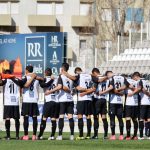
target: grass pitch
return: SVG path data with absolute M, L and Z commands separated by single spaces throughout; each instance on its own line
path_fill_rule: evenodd
M 69 135 L 68 133 L 64 133 L 63 135 L 64 139 L 63 141 L 48 141 L 47 138 L 49 137 L 49 133 L 45 133 L 44 136 L 44 140 L 38 141 L 31 141 L 33 140 L 27 141 L 17 141 L 12 139 L 9 141 L 8 141 L 1 139 L 0 142 L 0 150 L 136 150 L 150 150 L 150 140 L 136 141 L 117 141 L 119 140 L 114 141 L 106 140 L 102 140 L 102 135 L 101 137 L 100 135 L 98 140 L 91 140 L 73 141 L 69 141 Z M 5 136 L 5 132 L 1 132 L 0 135 L 1 138 Z M 16 133 L 12 132 L 11 135 L 12 138 L 14 138 Z M 22 133 L 21 134 L 22 136 Z M 77 137 L 77 134 L 76 135 Z

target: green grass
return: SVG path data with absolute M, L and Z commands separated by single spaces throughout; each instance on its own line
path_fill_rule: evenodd
M 133 150 L 142 150 L 140 149 L 149 150 L 150 148 L 150 142 L 149 140 L 139 141 L 117 141 L 119 140 L 113 141 L 105 140 L 103 141 L 101 137 L 97 140 L 91 140 L 73 141 L 69 141 L 69 135 L 68 133 L 64 133 L 64 140 L 62 141 L 48 141 L 47 139 L 49 134 L 47 133 L 44 134 L 45 139 L 41 141 L 23 141 L 9 140 L 11 141 L 0 140 L 0 150 L 102 150 L 100 149 L 105 150 L 128 150 L 126 149 Z M 0 135 L 0 137 L 4 137 L 5 136 L 5 132 L 1 132 Z M 11 134 L 13 139 L 15 134 L 12 132 Z

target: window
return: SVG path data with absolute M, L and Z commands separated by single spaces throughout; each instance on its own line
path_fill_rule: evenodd
M 80 40 L 80 49 L 86 49 L 86 40 Z
M 128 8 L 126 11 L 126 21 L 134 21 L 138 23 L 143 22 L 144 18 L 143 17 L 144 13 L 143 15 L 144 11 L 142 8 Z
M 86 16 L 90 14 L 91 12 L 92 14 L 92 5 L 90 4 L 85 3 L 81 3 L 80 6 L 80 15 L 82 15 Z
M 37 3 L 37 14 L 40 15 L 52 15 L 53 14 L 52 3 Z
M 13 3 L 12 1 L 11 6 L 11 14 L 19 14 L 19 3 Z
M 62 15 L 63 13 L 63 3 L 56 3 L 55 7 L 56 5 L 56 10 L 55 8 L 56 12 L 56 15 Z
M 107 46 L 108 43 L 108 47 L 111 48 L 112 46 L 112 41 L 101 41 L 101 46 L 102 50 L 105 50 Z
M 3 2 L 1 3 L 0 4 L 0 14 L 8 14 L 8 3 Z
M 113 11 L 115 18 L 116 21 L 120 21 L 120 9 L 114 9 Z
M 111 9 L 102 9 L 102 16 L 101 16 L 103 21 L 112 21 L 112 13 Z

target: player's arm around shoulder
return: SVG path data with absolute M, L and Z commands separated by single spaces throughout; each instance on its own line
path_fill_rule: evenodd
M 54 79 L 52 78 L 50 81 L 46 82 L 46 80 L 40 80 L 39 83 L 42 88 L 49 88 L 47 87 L 51 86 L 52 82 L 53 84 Z
M 48 95 L 58 91 L 62 89 L 63 89 L 63 85 L 62 81 L 61 76 L 59 76 L 57 85 L 54 89 L 48 90 L 45 92 L 45 95 Z
M 36 80 L 37 75 L 34 73 L 33 73 L 29 76 L 31 76 L 31 79 L 27 81 L 24 85 L 25 88 L 28 88 L 32 83 L 35 78 Z
M 1 75 L 0 78 L 0 86 L 4 86 L 6 83 L 6 79 L 2 79 Z

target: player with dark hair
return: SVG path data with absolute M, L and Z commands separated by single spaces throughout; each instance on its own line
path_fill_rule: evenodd
M 97 86 L 96 90 L 94 94 L 93 103 L 93 108 L 94 124 L 94 137 L 93 135 L 92 139 L 98 139 L 98 135 L 99 123 L 99 116 L 100 114 L 103 122 L 104 130 L 104 137 L 102 138 L 107 139 L 108 133 L 108 123 L 106 113 L 107 115 L 107 102 L 108 94 L 110 93 L 102 94 L 104 95 L 99 95 L 99 92 L 104 90 L 108 88 L 109 84 L 109 80 L 107 80 L 107 78 L 102 82 L 100 82 Z M 93 68 L 92 72 L 93 76 L 94 76 L 100 79 L 104 78 L 104 77 L 100 75 L 100 72 L 98 68 Z
M 15 78 L 13 77 L 9 79 L 0 79 L 0 86 L 3 86 L 4 88 L 4 117 L 3 117 L 5 120 L 6 136 L 5 140 L 10 140 L 10 120 L 12 117 L 15 121 L 16 134 L 16 138 L 17 140 L 19 139 L 19 135 L 20 121 L 19 122 L 20 116 L 19 108 L 20 92 L 20 87 L 14 82 Z M 5 74 L 11 75 L 11 71 L 9 70 L 5 70 Z
M 104 74 L 109 78 L 109 88 L 101 92 L 98 93 L 101 95 L 102 95 L 106 93 L 110 92 L 109 95 L 109 108 L 110 124 L 112 134 L 110 138 L 110 140 L 116 140 L 115 131 L 115 117 L 116 115 L 119 122 L 120 133 L 119 140 L 123 140 L 124 139 L 123 134 L 124 123 L 123 122 L 123 102 L 122 97 L 124 93 L 124 91 L 129 85 L 129 84 L 125 78 L 121 76 L 117 75 L 114 75 L 112 71 L 108 71 Z
M 89 74 L 85 73 L 83 73 L 81 68 L 77 67 L 75 70 L 76 75 L 74 76 L 73 76 L 68 73 L 64 71 L 63 74 L 64 74 L 69 78 L 74 81 L 76 89 L 77 89 L 78 94 L 77 109 L 78 119 L 79 137 L 75 138 L 78 140 L 80 140 L 84 139 L 83 132 L 84 123 L 83 120 L 83 115 L 85 115 L 87 120 L 87 132 L 86 139 L 90 139 L 91 137 L 91 130 L 92 122 L 91 124 L 92 107 L 92 93 L 95 91 L 96 87 L 96 83 L 97 85 L 99 81 L 98 78 L 95 77 Z
M 24 130 L 24 137 L 23 135 L 22 140 L 29 140 L 28 132 L 29 122 L 29 116 L 32 117 L 33 123 L 33 133 L 32 140 L 36 140 L 36 135 L 38 123 L 37 120 L 37 116 L 39 115 L 38 104 L 38 93 L 39 81 L 37 79 L 37 75 L 33 73 L 33 66 L 27 66 L 26 69 L 26 74 L 22 81 L 26 83 L 23 85 L 23 97 L 22 110 L 21 114 L 24 118 L 24 124 L 23 122 Z
M 135 80 L 139 81 L 139 85 L 141 89 L 140 96 L 141 97 L 140 104 L 140 111 L 139 126 L 139 131 L 140 133 L 139 140 L 143 140 L 144 139 L 143 134 L 144 126 L 144 122 L 145 120 L 147 125 L 147 129 L 149 132 L 147 134 L 148 139 L 150 139 L 150 85 L 149 81 L 139 78 L 141 77 L 139 73 L 137 72 L 136 71 L 133 75 L 135 79 Z
M 74 111 L 74 105 L 72 95 L 71 93 L 73 88 L 73 83 L 68 77 L 63 74 L 61 74 L 58 79 L 58 83 L 56 87 L 54 89 L 48 90 L 44 93 L 47 95 L 51 94 L 55 92 L 59 91 L 58 98 L 60 108 L 59 111 L 59 126 L 58 124 L 59 130 L 59 136 L 55 139 L 57 140 L 61 140 L 63 139 L 62 134 L 64 126 L 64 116 L 66 113 L 69 120 L 69 123 L 71 135 L 70 136 L 70 140 L 74 140 L 74 121 L 73 117 Z M 65 71 L 66 73 L 69 69 L 69 64 L 67 63 L 63 63 L 61 68 L 61 72 Z
M 128 140 L 135 140 L 139 139 L 137 137 L 138 126 L 138 122 L 137 118 L 138 120 L 139 104 L 139 95 L 138 95 L 141 89 L 141 87 L 139 85 L 139 81 L 134 80 L 135 76 L 133 75 L 132 74 L 132 79 L 128 79 L 126 80 L 130 83 L 129 84 L 134 88 L 132 89 L 128 87 L 126 90 L 125 108 L 124 106 L 125 111 L 126 125 L 126 129 L 127 135 L 125 139 Z M 130 134 L 131 130 L 131 120 L 132 120 L 134 127 L 134 133 L 132 137 L 132 139 Z
M 76 67 L 74 71 L 75 74 L 78 74 L 82 72 L 82 69 L 80 67 Z
M 19 79 L 17 79 L 16 84 L 18 84 L 22 89 L 23 87 L 23 99 L 21 115 L 24 117 L 23 128 L 24 126 L 24 136 L 20 139 L 25 140 L 29 140 L 28 132 L 29 122 L 29 117 L 32 117 L 33 123 L 33 131 L 32 140 L 36 140 L 36 135 L 38 123 L 37 120 L 37 116 L 39 115 L 38 104 L 38 96 L 39 80 L 43 80 L 43 78 L 39 77 L 34 73 L 33 72 L 33 66 L 29 65 L 30 66 L 26 66 L 25 75 L 21 80 Z
M 48 117 L 50 117 L 51 118 L 52 128 L 51 130 L 52 132 L 49 138 L 47 139 L 49 140 L 53 140 L 55 139 L 54 135 L 55 137 L 56 128 L 57 126 L 56 121 L 59 116 L 59 105 L 57 95 L 59 94 L 56 92 L 53 93 L 48 95 L 45 95 L 45 103 L 43 109 L 42 120 L 41 118 L 40 132 L 38 136 L 39 141 L 40 140 L 43 139 L 43 134 L 46 127 L 46 122 Z M 44 87 L 44 91 L 54 89 L 57 85 L 58 80 L 57 78 L 53 78 L 52 76 L 52 72 L 51 68 L 47 68 L 45 71 L 45 77 L 43 81 L 40 81 L 40 85 L 43 89 Z

